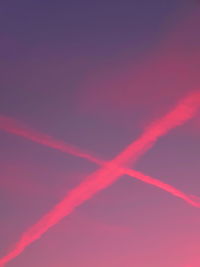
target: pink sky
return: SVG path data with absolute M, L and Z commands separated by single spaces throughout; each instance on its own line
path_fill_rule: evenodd
M 65 40 L 61 32 L 54 32 L 54 29 L 64 30 L 59 23 L 68 25 L 68 21 L 57 21 L 54 28 L 51 22 L 55 11 L 49 9 L 45 16 L 51 31 L 42 36 L 39 28 L 34 23 L 36 6 L 32 7 L 29 24 L 20 26 L 20 14 L 30 7 L 23 4 L 21 10 L 5 6 L 4 10 L 9 10 L 10 22 L 5 15 L 6 32 L 1 34 L 4 41 L 1 46 L 7 58 L 0 66 L 5 72 L 2 78 L 0 114 L 24 122 L 27 126 L 91 152 L 105 160 L 112 159 L 130 143 L 139 137 L 151 122 L 161 117 L 174 107 L 183 96 L 199 90 L 200 39 L 198 33 L 200 21 L 200 5 L 190 6 L 185 0 L 183 6 L 178 0 L 163 9 L 155 0 L 155 10 L 144 11 L 147 18 L 144 30 L 142 25 L 138 24 L 137 39 L 129 39 L 131 26 L 126 32 L 129 22 L 120 24 L 117 20 L 119 13 L 128 12 L 128 8 L 116 6 L 116 16 L 112 8 L 103 16 L 108 26 L 106 30 L 100 23 L 99 13 L 104 12 L 103 3 L 98 10 L 93 6 L 87 7 L 88 14 L 95 14 L 94 27 L 81 19 L 82 11 L 72 32 L 66 32 L 67 36 L 73 39 L 72 44 Z M 31 245 L 18 257 L 9 263 L 7 267 L 55 267 L 93 267 L 199 267 L 200 227 L 200 210 L 165 192 L 126 175 L 79 207 L 71 214 L 43 235 L 41 239 Z M 65 196 L 67 192 L 79 185 L 87 176 L 100 168 L 89 161 L 71 156 L 11 134 L 0 131 L 0 178 L 1 211 L 0 230 L 0 258 L 11 250 L 23 232 L 34 224 Z M 200 148 L 199 144 L 200 130 L 200 111 L 184 125 L 173 130 L 158 141 L 155 146 L 136 163 L 134 169 L 172 185 L 190 195 L 200 196 L 199 167 Z M 42 20 L 45 10 L 45 5 L 37 14 L 43 28 Z M 115 33 L 114 26 L 106 16 L 113 18 L 119 28 Z M 77 28 L 82 44 L 78 42 L 75 35 Z M 155 14 L 163 12 L 164 21 Z M 138 3 L 136 10 L 142 10 Z M 131 12 L 128 17 L 132 23 Z M 15 43 L 16 51 L 11 49 Z M 134 20 L 139 23 L 140 17 Z M 118 33 L 123 37 L 119 40 Z

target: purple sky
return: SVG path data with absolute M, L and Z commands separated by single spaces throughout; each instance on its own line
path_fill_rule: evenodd
M 88 150 L 106 160 L 110 160 L 141 134 L 148 124 L 167 113 L 184 95 L 199 89 L 200 41 L 199 29 L 200 21 L 200 3 L 196 1 L 176 0 L 160 1 L 156 0 L 132 1 L 6 1 L 2 0 L 0 6 L 0 115 L 9 116 L 22 122 L 28 127 Z M 72 214 L 50 230 L 39 240 L 26 249 L 21 255 L 9 263 L 9 267 L 129 267 L 200 267 L 199 249 L 200 245 L 200 210 L 190 206 L 184 202 L 154 187 L 133 179 L 124 175 L 120 180 L 81 206 Z M 78 185 L 86 176 L 99 167 L 85 160 L 61 153 L 0 130 L 0 256 L 5 255 L 19 238 L 21 234 L 38 220 L 65 196 L 66 192 Z M 193 119 L 165 136 L 135 165 L 135 169 L 150 175 L 175 186 L 186 193 L 200 196 L 199 164 L 200 148 L 199 142 L 200 132 L 200 112 Z

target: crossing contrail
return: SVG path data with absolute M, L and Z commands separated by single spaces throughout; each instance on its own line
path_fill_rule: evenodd
M 106 162 L 98 158 L 93 155 L 67 143 L 61 141 L 39 132 L 30 129 L 24 126 L 23 124 L 12 118 L 3 116 L 0 116 L 0 128 L 6 131 L 23 137 L 32 141 L 63 152 L 69 154 L 86 159 L 101 166 L 105 166 Z M 182 192 L 172 186 L 162 182 L 161 181 L 146 175 L 138 171 L 125 168 L 118 166 L 121 170 L 125 174 L 149 184 L 153 185 L 162 189 L 184 200 L 190 204 L 194 206 L 198 206 L 199 201 L 196 201 Z
M 69 154 L 86 159 L 101 166 L 105 166 L 106 162 L 76 147 L 61 141 L 53 138 L 50 136 L 31 130 L 23 125 L 23 124 L 9 117 L 0 116 L 0 128 L 6 131 L 23 137 L 38 143 Z M 144 174 L 138 171 L 129 169 L 124 167 L 117 166 L 125 174 L 149 184 L 153 185 L 166 191 L 184 200 L 188 203 L 194 206 L 199 206 L 199 201 L 194 201 L 194 197 L 190 197 L 172 186 L 162 182 L 161 181 Z
M 12 118 L 4 116 L 0 116 L 0 129 L 13 134 L 23 137 L 32 141 L 60 151 L 69 154 L 86 159 L 101 166 L 105 166 L 106 162 L 100 159 L 89 153 L 67 143 L 56 139 L 48 135 L 38 132 L 27 127 L 23 124 Z M 157 126 L 154 127 L 154 131 L 161 132 L 168 128 L 170 129 L 178 125 L 183 123 L 194 115 L 198 107 L 199 103 L 200 93 L 194 93 L 188 97 L 181 101 L 181 102 L 173 111 L 169 113 L 163 118 L 160 121 L 159 127 Z M 162 182 L 161 181 L 144 174 L 138 171 L 133 170 L 123 167 L 123 173 L 133 177 L 146 183 L 153 185 L 162 189 L 184 200 L 190 204 L 194 206 L 199 206 L 199 201 L 195 200 L 194 196 L 189 196 L 180 191 L 172 186 Z M 140 139 L 140 144 L 136 147 L 135 145 L 136 150 L 144 147 L 146 140 L 150 140 L 147 135 L 149 134 L 144 133 Z M 153 140 L 149 142 L 149 146 L 153 145 Z M 118 167 L 122 172 L 122 168 L 119 165 Z M 154 122 L 150 128 L 153 129 Z
M 63 200 L 59 203 L 49 212 L 45 215 L 34 225 L 24 233 L 11 251 L 0 260 L 0 266 L 3 266 L 23 252 L 25 248 L 38 239 L 50 228 L 59 222 L 63 218 L 71 213 L 75 208 L 83 203 L 101 190 L 107 187 L 117 180 L 120 176 L 124 174 L 123 167 L 126 164 L 134 163 L 140 157 L 149 149 L 151 148 L 156 141 L 174 127 L 180 125 L 193 116 L 197 110 L 200 104 L 200 93 L 195 93 L 182 100 L 174 110 L 150 126 L 146 130 L 137 140 L 132 143 L 120 154 L 112 160 L 104 164 L 104 166 L 97 171 L 90 175 L 78 186 L 70 191 Z

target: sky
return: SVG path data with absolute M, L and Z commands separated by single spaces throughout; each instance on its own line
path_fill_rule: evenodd
M 106 161 L 113 158 L 138 137 L 154 121 L 162 117 L 174 108 L 178 101 L 195 91 L 200 92 L 199 66 L 200 62 L 200 2 L 196 0 L 136 1 L 44 1 L 32 0 L 6 1 L 2 0 L 0 4 L 0 115 L 9 118 L 35 131 L 76 146 Z M 21 254 L 5 266 L 11 267 L 80 267 L 200 267 L 199 249 L 200 245 L 200 209 L 196 208 L 164 191 L 123 174 L 118 180 L 75 209 L 72 213 L 46 232 L 43 236 L 24 250 Z M 21 235 L 64 198 L 66 194 L 85 180 L 87 176 L 101 168 L 90 161 L 61 152 L 0 129 L 0 258 L 7 254 L 19 239 Z M 139 171 L 169 184 L 190 195 L 200 196 L 199 164 L 200 110 L 194 117 L 165 135 L 131 167 Z

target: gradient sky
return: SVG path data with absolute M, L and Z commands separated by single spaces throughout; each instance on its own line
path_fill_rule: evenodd
M 26 1 L 22 0 L 16 1 L 2 0 L 0 6 L 0 115 L 9 116 L 22 122 L 29 127 L 92 152 L 106 160 L 112 159 L 131 142 L 154 120 L 162 116 L 172 108 L 181 97 L 200 88 L 200 37 L 199 33 L 200 21 L 200 2 L 195 0 L 141 1 Z M 159 189 L 128 177 L 124 176 L 114 184 L 81 206 L 72 214 L 50 230 L 39 240 L 26 249 L 21 255 L 8 264 L 9 267 L 134 267 L 200 267 L 200 210 L 195 208 Z M 19 238 L 19 236 L 64 197 L 67 192 L 84 180 L 86 176 L 99 167 L 85 160 L 62 153 L 13 135 L 0 131 L 0 256 L 4 255 Z M 200 196 L 200 166 L 199 162 L 200 150 L 200 111 L 195 118 L 165 136 L 135 165 L 136 169 L 175 186 L 186 193 Z

